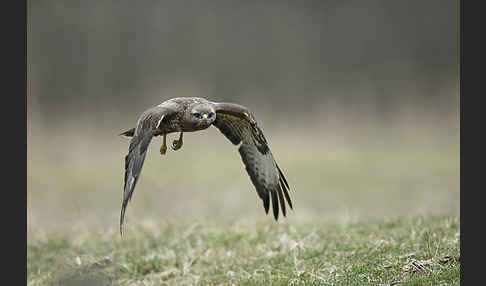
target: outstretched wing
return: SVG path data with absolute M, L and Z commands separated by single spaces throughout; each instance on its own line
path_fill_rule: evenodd
M 241 144 L 238 150 L 251 180 L 255 187 L 259 196 L 263 201 L 265 212 L 268 214 L 271 196 L 274 217 L 278 221 L 279 209 L 279 202 L 284 216 L 286 216 L 286 210 L 285 199 L 292 210 L 292 204 L 289 193 L 290 188 L 282 172 L 278 166 L 269 148 L 262 131 L 258 126 L 253 116 L 248 109 L 240 105 L 229 103 L 214 103 L 216 112 L 216 119 L 213 124 L 235 145 Z
M 120 234 L 122 234 L 122 228 L 124 220 L 125 212 L 126 207 L 132 196 L 135 187 L 142 169 L 147 150 L 147 148 L 153 137 L 159 135 L 159 127 L 165 119 L 175 113 L 175 110 L 164 106 L 156 106 L 145 111 L 140 117 L 135 128 L 120 134 L 122 135 L 133 136 L 130 142 L 129 151 L 125 158 L 125 168 L 124 187 L 123 198 L 120 221 Z

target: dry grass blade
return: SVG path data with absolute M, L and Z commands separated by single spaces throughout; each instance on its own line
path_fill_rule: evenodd
M 439 264 L 443 265 L 454 264 L 458 262 L 460 262 L 460 256 L 445 256 L 439 260 Z
M 409 263 L 406 264 L 403 268 L 404 272 L 402 273 L 405 275 L 412 275 L 421 272 L 430 270 L 429 268 L 433 266 L 433 263 L 431 259 L 427 260 L 421 260 L 411 259 Z

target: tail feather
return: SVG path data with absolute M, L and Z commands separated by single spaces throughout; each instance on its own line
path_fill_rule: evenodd
M 117 135 L 121 136 L 124 135 L 122 136 L 132 137 L 134 136 L 135 128 L 133 128 L 131 129 L 126 131 L 119 134 Z

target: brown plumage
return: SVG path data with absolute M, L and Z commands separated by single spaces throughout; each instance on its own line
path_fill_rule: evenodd
M 238 149 L 247 172 L 259 196 L 262 200 L 265 211 L 268 215 L 271 197 L 274 218 L 278 221 L 279 211 L 279 201 L 284 216 L 286 216 L 285 200 L 292 210 L 292 204 L 289 193 L 290 188 L 281 170 L 277 164 L 270 150 L 262 131 L 250 111 L 243 106 L 231 103 L 218 103 L 209 101 L 203 98 L 191 97 L 183 97 L 168 100 L 143 112 L 137 122 L 136 127 L 121 133 L 120 135 L 131 137 L 129 151 L 125 158 L 125 174 L 123 198 L 120 221 L 120 234 L 122 230 L 126 207 L 131 198 L 140 174 L 149 144 L 154 136 L 164 136 L 164 144 L 161 149 L 161 153 L 165 155 L 165 135 L 176 131 L 181 133 L 180 140 L 173 141 L 173 149 L 176 150 L 182 147 L 182 133 L 203 130 L 213 125 L 219 129 L 234 145 L 239 145 Z

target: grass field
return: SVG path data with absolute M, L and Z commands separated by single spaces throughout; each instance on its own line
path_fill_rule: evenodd
M 186 135 L 183 149 L 161 157 L 158 153 L 160 140 L 156 139 L 150 147 L 141 178 L 127 211 L 125 234 L 120 238 L 118 227 L 123 181 L 123 159 L 128 147 L 128 141 L 115 136 L 127 123 L 81 126 L 67 122 L 55 132 L 42 126 L 41 122 L 30 118 L 28 132 L 27 199 L 27 285 L 458 285 L 460 276 L 459 247 L 459 128 L 439 128 L 433 124 L 421 124 L 390 128 L 369 123 L 346 125 L 339 121 L 340 127 L 319 129 L 311 133 L 292 126 L 282 126 L 262 123 L 271 148 L 291 187 L 294 210 L 276 223 L 271 215 L 265 216 L 262 204 L 249 180 L 237 151 L 216 129 Z
M 50 234 L 29 237 L 28 248 L 28 275 L 29 285 L 114 285 L 428 285 L 458 285 L 460 268 L 459 257 L 459 222 L 457 218 L 446 217 L 412 218 L 344 224 L 325 223 L 294 225 L 288 223 L 276 224 L 269 221 L 229 224 L 207 224 L 197 223 L 181 225 L 176 222 L 169 222 L 140 225 L 121 238 L 115 228 L 95 233 L 79 232 L 68 235 Z

